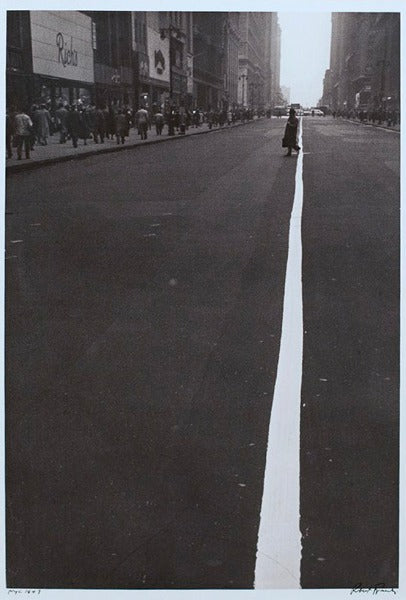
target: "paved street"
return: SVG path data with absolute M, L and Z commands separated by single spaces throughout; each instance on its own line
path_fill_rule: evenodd
M 7 176 L 6 235 L 6 341 L 7 563 L 9 587 L 142 588 L 253 588 L 268 433 L 279 352 L 290 217 L 295 189 L 296 157 L 286 158 L 281 145 L 285 119 L 264 119 L 214 134 L 185 137 L 159 144 L 67 162 Z M 303 295 L 304 339 L 300 445 L 300 524 L 303 545 L 301 587 L 352 588 L 355 584 L 397 586 L 398 499 L 399 293 L 399 133 L 343 121 L 310 117 L 303 120 Z
M 70 139 L 63 144 L 60 143 L 60 134 L 56 132 L 48 138 L 47 145 L 35 144 L 28 160 L 24 153 L 21 162 L 18 158 L 16 148 L 12 149 L 13 153 L 11 158 L 7 158 L 6 166 L 8 172 L 12 172 L 36 168 L 46 163 L 59 162 L 67 160 L 82 158 L 95 154 L 99 154 L 125 151 L 130 147 L 138 146 L 153 143 L 169 141 L 173 137 L 168 135 L 168 128 L 166 124 L 161 135 L 157 134 L 155 126 L 151 125 L 147 133 L 147 140 L 142 140 L 136 127 L 130 127 L 128 134 L 123 144 L 117 144 L 116 136 L 110 137 L 105 136 L 103 144 L 99 139 L 97 145 L 93 139 L 88 139 L 86 143 L 81 139 L 75 149 Z M 243 125 L 242 121 L 236 121 L 233 125 L 214 126 L 210 129 L 208 123 L 202 123 L 198 126 L 193 125 L 187 128 L 184 134 L 180 134 L 179 130 L 175 130 L 174 136 L 184 136 L 197 135 L 222 131 L 231 127 Z

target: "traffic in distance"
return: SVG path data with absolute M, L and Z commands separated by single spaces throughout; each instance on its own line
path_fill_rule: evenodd
M 287 105 L 275 106 L 273 110 L 273 115 L 279 117 L 285 116 L 289 116 L 289 112 L 292 107 L 295 111 L 297 116 L 318 116 L 323 117 L 327 114 L 329 114 L 329 110 L 328 107 L 303 107 L 298 103 L 292 103 L 294 104 Z

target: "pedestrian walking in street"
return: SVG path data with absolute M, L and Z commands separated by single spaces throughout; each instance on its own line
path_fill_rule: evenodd
M 59 130 L 60 138 L 59 143 L 62 144 L 66 143 L 67 136 L 68 132 L 68 111 L 64 105 L 60 103 L 58 108 L 55 112 L 56 122 L 57 129 Z
M 124 110 L 120 110 L 116 116 L 116 136 L 117 144 L 122 143 L 120 144 L 124 144 L 125 140 L 129 133 L 128 121 Z
M 141 140 L 146 140 L 147 138 L 148 124 L 148 113 L 146 109 L 141 107 L 136 113 L 135 118 L 136 125 L 138 129 L 138 132 L 141 137 Z
M 97 122 L 96 107 L 94 103 L 92 103 L 84 109 L 83 114 L 84 120 L 89 136 L 92 136 L 95 143 L 98 143 L 97 128 Z
M 29 113 L 27 113 L 30 117 L 33 123 L 30 139 L 30 143 L 31 151 L 33 151 L 35 147 L 35 145 L 38 141 L 37 134 L 35 126 L 35 114 L 38 109 L 39 111 L 39 107 L 35 104 L 31 106 L 31 109 Z
M 200 112 L 198 108 L 196 108 L 193 112 L 193 123 L 195 128 L 201 127 L 200 126 Z
M 106 121 L 105 117 L 106 113 L 104 108 L 99 106 L 96 110 L 96 127 L 94 133 L 94 137 L 96 144 L 98 141 L 98 137 L 100 137 L 100 143 L 104 143 L 104 139 L 106 134 Z M 108 116 L 108 110 L 107 113 Z
M 7 159 L 13 158 L 12 157 L 12 140 L 14 128 L 14 125 L 13 120 L 7 109 L 6 111 L 6 143 Z
M 78 144 L 78 140 L 82 134 L 82 120 L 81 113 L 79 112 L 76 104 L 73 104 L 70 108 L 67 121 L 67 125 L 69 134 L 72 140 L 73 147 L 77 148 Z
M 126 117 L 128 125 L 128 131 L 130 131 L 130 130 L 133 125 L 133 113 L 130 107 L 129 106 L 125 106 L 123 110 L 124 113 Z M 149 128 L 151 129 L 151 125 Z
M 15 135 L 17 143 L 17 154 L 18 160 L 22 160 L 22 150 L 24 145 L 26 159 L 30 159 L 31 140 L 30 139 L 32 133 L 33 123 L 30 117 L 24 111 L 20 110 L 16 114 L 14 118 L 14 125 Z
M 90 130 L 87 117 L 86 116 L 86 110 L 85 108 L 82 104 L 79 109 L 80 119 L 81 131 L 79 137 L 84 140 L 84 145 L 87 145 L 87 141 L 90 137 Z
M 155 120 L 156 134 L 161 136 L 163 128 L 164 124 L 164 117 L 162 113 L 161 112 L 157 112 L 155 115 Z
M 185 122 L 186 126 L 186 130 L 188 130 L 192 123 L 192 115 L 189 109 L 186 109 L 186 117 Z
M 289 117 L 285 128 L 285 132 L 282 145 L 288 148 L 288 153 L 284 156 L 291 156 L 293 147 L 298 153 L 300 149 L 297 139 L 298 123 L 299 123 L 296 113 L 295 109 L 291 108 L 289 112 Z
M 186 131 L 186 113 L 185 109 L 182 105 L 179 109 L 179 134 L 181 135 L 185 135 Z
M 105 130 L 107 139 L 113 139 L 115 134 L 115 117 L 111 105 L 110 107 L 104 106 L 103 110 L 105 126 Z
M 41 145 L 47 145 L 47 140 L 50 134 L 51 119 L 49 111 L 47 109 L 45 104 L 41 104 L 39 109 L 35 110 L 33 117 L 33 122 L 38 142 Z

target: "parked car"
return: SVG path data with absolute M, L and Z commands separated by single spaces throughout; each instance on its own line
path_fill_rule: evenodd
M 314 114 L 314 116 L 324 116 L 324 112 L 318 108 L 312 108 L 311 111 L 312 114 Z

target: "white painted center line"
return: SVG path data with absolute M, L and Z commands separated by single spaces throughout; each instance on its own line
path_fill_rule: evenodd
M 300 415 L 303 345 L 302 263 L 302 248 L 301 231 L 303 196 L 303 154 L 301 150 L 297 162 L 294 199 L 290 222 L 288 255 L 286 273 L 280 351 L 269 429 L 263 494 L 258 539 L 254 588 L 259 589 L 300 589 L 300 572 L 301 552 L 299 476 L 300 472 Z M 302 147 L 302 121 L 300 125 L 299 144 Z

